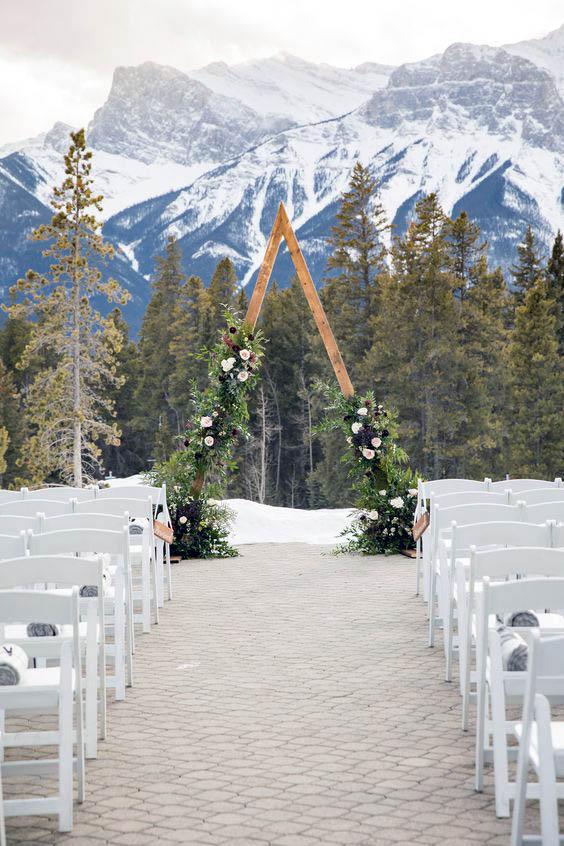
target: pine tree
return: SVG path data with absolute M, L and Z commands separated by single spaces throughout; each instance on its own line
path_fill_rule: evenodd
M 550 297 L 546 280 L 540 275 L 534 284 L 525 292 L 523 305 L 517 308 L 515 326 L 510 339 L 508 358 L 511 401 L 508 410 L 509 451 L 511 462 L 509 470 L 512 475 L 535 476 L 546 478 L 562 475 L 564 450 L 564 428 L 562 422 L 562 409 L 564 405 L 564 380 L 563 359 L 559 354 L 554 300 Z
M 378 183 L 358 161 L 354 166 L 348 189 L 341 197 L 341 204 L 329 242 L 332 252 L 327 263 L 328 275 L 324 281 L 322 300 L 353 381 L 357 388 L 362 377 L 362 360 L 367 351 L 368 326 L 372 317 L 378 310 L 378 278 L 385 269 L 386 250 L 383 244 L 384 235 L 389 229 L 383 208 L 377 197 Z
M 181 287 L 172 315 L 170 354 L 173 362 L 170 377 L 170 392 L 173 405 L 180 415 L 182 426 L 188 421 L 191 405 L 191 384 L 195 383 L 200 390 L 207 385 L 207 364 L 205 359 L 197 358 L 197 354 L 209 343 L 209 300 L 207 292 L 201 279 L 196 276 L 190 276 Z
M 564 240 L 560 229 L 556 236 L 548 263 L 547 268 L 547 277 L 549 288 L 549 295 L 554 299 L 555 303 L 556 329 L 559 345 L 559 352 L 561 356 L 564 355 Z
M 470 285 L 477 266 L 485 257 L 487 243 L 480 240 L 481 236 L 479 227 L 470 220 L 466 212 L 462 212 L 455 220 L 446 222 L 446 231 L 448 239 L 452 271 L 458 281 L 457 294 L 462 302 Z
M 529 224 L 524 236 L 523 242 L 517 245 L 518 261 L 511 269 L 517 296 L 517 305 L 522 304 L 526 291 L 534 285 L 542 271 L 542 267 L 537 240 Z
M 212 277 L 208 290 L 210 320 L 208 330 L 210 334 L 210 341 L 215 342 L 218 332 L 224 324 L 224 314 L 226 310 L 235 308 L 237 300 L 238 289 L 236 272 L 233 262 L 227 257 L 219 261 Z
M 140 374 L 140 358 L 137 346 L 129 337 L 129 328 L 119 308 L 112 310 L 111 316 L 118 332 L 122 335 L 123 343 L 116 356 L 116 373 L 118 380 L 111 388 L 109 393 L 115 410 L 115 422 L 121 433 L 120 444 L 107 444 L 102 447 L 104 467 L 115 476 L 123 477 L 138 473 L 146 468 L 143 445 L 133 424 L 133 420 L 141 415 L 143 410 L 139 405 L 138 385 Z
M 71 144 L 64 159 L 65 178 L 60 187 L 55 187 L 52 203 L 55 213 L 50 223 L 41 226 L 33 232 L 33 240 L 50 242 L 43 255 L 51 260 L 50 271 L 45 277 L 32 269 L 11 289 L 14 295 L 23 294 L 23 300 L 8 307 L 11 317 L 33 316 L 29 339 L 19 363 L 24 369 L 37 358 L 47 357 L 52 363 L 39 371 L 34 377 L 26 398 L 27 411 L 35 432 L 28 443 L 28 457 L 39 474 L 55 473 L 79 486 L 100 471 L 100 442 L 112 443 L 118 441 L 119 433 L 114 423 L 108 421 L 113 413 L 111 401 L 106 398 L 107 386 L 115 382 L 115 355 L 121 345 L 121 336 L 112 322 L 93 307 L 92 299 L 100 296 L 109 302 L 124 303 L 128 296 L 113 279 L 103 279 L 99 264 L 113 255 L 113 248 L 104 242 L 100 232 L 101 224 L 94 214 L 101 211 L 102 197 L 93 192 L 91 152 L 87 150 L 84 129 L 71 134 Z
M 409 227 L 405 237 L 396 241 L 393 250 L 393 272 L 382 280 L 381 310 L 373 322 L 373 347 L 368 358 L 368 371 L 379 396 L 386 399 L 387 404 L 399 412 L 403 445 L 411 460 L 411 465 L 430 477 L 436 478 L 450 473 L 453 460 L 453 453 L 466 413 L 457 397 L 456 389 L 459 373 L 458 324 L 459 316 L 454 293 L 461 282 L 452 273 L 448 240 L 449 223 L 434 193 L 417 202 L 415 220 Z
M 174 439 L 181 431 L 180 414 L 171 401 L 171 379 L 176 364 L 172 348 L 175 335 L 175 313 L 185 277 L 182 270 L 182 252 L 175 238 L 171 236 L 166 243 L 164 255 L 156 257 L 156 271 L 152 286 L 152 294 L 144 316 L 139 338 L 140 366 L 139 379 L 135 399 L 139 412 L 134 421 L 134 428 L 143 446 L 143 456 L 146 461 L 155 458 L 154 452 L 157 436 L 159 441 L 159 457 L 168 457 L 174 446 Z

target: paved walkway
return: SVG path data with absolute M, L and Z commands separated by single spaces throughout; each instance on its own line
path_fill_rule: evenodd
M 99 758 L 87 764 L 87 801 L 77 810 L 73 835 L 58 835 L 55 821 L 32 817 L 8 822 L 8 843 L 133 846 L 180 843 L 225 846 L 344 846 L 348 844 L 442 844 L 508 844 L 509 822 L 495 819 L 490 778 L 483 796 L 473 792 L 473 740 L 461 734 L 458 690 L 442 681 L 442 652 L 425 648 L 424 604 L 413 596 L 414 563 L 403 557 L 353 558 L 322 555 L 323 549 L 296 544 L 244 546 L 239 560 L 183 564 L 175 567 L 175 596 L 151 635 L 138 637 L 135 684 L 124 703 L 109 704 L 109 739 L 101 746 Z

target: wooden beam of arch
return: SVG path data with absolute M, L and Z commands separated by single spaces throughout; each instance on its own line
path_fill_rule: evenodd
M 322 304 L 283 203 L 281 202 L 268 240 L 266 249 L 246 315 L 246 322 L 254 327 L 258 319 L 267 289 L 273 267 L 282 239 L 285 240 L 298 277 L 334 371 L 343 395 L 348 398 L 354 396 L 354 389 Z

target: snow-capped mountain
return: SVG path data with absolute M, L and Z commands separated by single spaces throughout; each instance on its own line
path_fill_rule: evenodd
M 347 70 L 309 63 L 286 54 L 233 66 L 218 63 L 188 74 L 150 63 L 116 70 L 108 100 L 94 115 L 87 134 L 94 149 L 96 183 L 105 197 L 106 233 L 118 249 L 117 274 L 135 295 L 129 309 L 131 323 L 137 325 L 149 293 L 147 280 L 169 234 L 177 235 L 184 251 L 186 270 L 208 279 L 220 256 L 230 255 L 244 284 L 251 280 L 259 264 L 278 203 L 284 200 L 316 279 L 323 274 L 327 248 L 325 240 L 355 160 L 360 159 L 380 179 L 382 200 L 397 233 L 404 229 L 420 196 L 437 190 L 446 211 L 455 215 L 464 209 L 481 225 L 493 260 L 507 266 L 528 222 L 547 246 L 557 228 L 564 228 L 564 100 L 558 86 L 564 70 L 558 47 L 564 39 L 564 27 L 543 39 L 503 48 L 457 44 L 424 61 L 391 68 L 370 63 Z M 15 147 L 0 149 L 0 244 L 0 282 L 11 282 L 38 258 L 38 247 L 25 239 L 29 231 L 49 215 L 48 200 L 51 186 L 62 178 L 61 160 L 70 127 L 58 124 L 49 132 Z M 291 270 L 284 257 L 274 271 L 279 283 L 286 284 Z
M 369 62 L 349 70 L 337 68 L 324 63 L 318 65 L 304 60 L 282 51 L 271 58 L 246 62 L 230 66 L 223 62 L 214 63 L 189 74 L 218 94 L 241 100 L 262 116 L 276 115 L 284 119 L 291 125 L 307 124 L 345 114 L 365 102 L 375 90 L 386 85 L 393 67 Z
M 504 48 L 509 52 L 527 59 L 548 71 L 554 78 L 561 93 L 564 97 L 564 23 L 561 27 L 542 38 L 529 40 L 508 45 Z

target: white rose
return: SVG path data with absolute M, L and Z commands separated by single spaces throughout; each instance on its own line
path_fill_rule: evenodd
M 378 520 L 379 516 L 378 511 L 374 510 L 367 513 L 367 517 L 372 520 L 374 521 Z
M 376 448 L 380 447 L 380 446 L 382 442 L 380 438 L 378 437 L 376 437 L 371 440 L 372 446 L 374 446 Z
M 226 372 L 230 371 L 233 367 L 235 363 L 235 358 L 233 357 L 229 357 L 229 358 L 222 360 L 221 365 L 224 372 Z
M 365 447 L 365 448 L 362 449 L 362 453 L 365 458 L 368 459 L 373 459 L 375 455 L 375 451 Z
M 208 428 L 212 426 L 213 425 L 213 421 L 211 417 L 209 416 L 202 416 L 200 420 L 200 424 L 202 428 Z
M 366 416 L 368 412 L 368 409 L 365 407 L 360 407 L 357 412 L 359 416 Z
M 179 519 L 179 523 L 183 525 L 187 523 L 187 517 L 185 516 L 181 516 Z
M 414 488 L 410 488 L 412 489 L 408 489 L 408 494 L 411 496 L 417 496 L 418 494 L 418 490 Z
M 242 349 L 239 354 L 241 359 L 244 361 L 248 361 L 250 359 L 251 353 L 250 351 L 246 349 Z
M 362 427 L 362 424 L 358 422 L 354 422 L 351 427 L 352 430 L 354 434 L 358 434 Z
M 244 382 L 248 379 L 249 375 L 250 374 L 246 371 L 243 371 L 239 372 L 238 377 L 237 377 L 240 382 Z
M 346 438 L 346 442 L 350 445 L 352 444 L 352 439 L 350 436 Z
M 214 443 L 214 438 L 211 436 L 207 436 L 204 440 L 205 445 L 209 446 L 210 448 Z
M 399 497 L 392 498 L 390 501 L 390 505 L 395 508 L 401 508 L 404 506 L 404 502 L 403 498 L 398 496 Z
M 386 490 L 380 490 L 379 493 L 379 495 L 384 496 L 388 493 L 387 492 Z
M 394 534 L 395 532 L 395 528 L 391 528 L 390 530 L 390 534 Z

